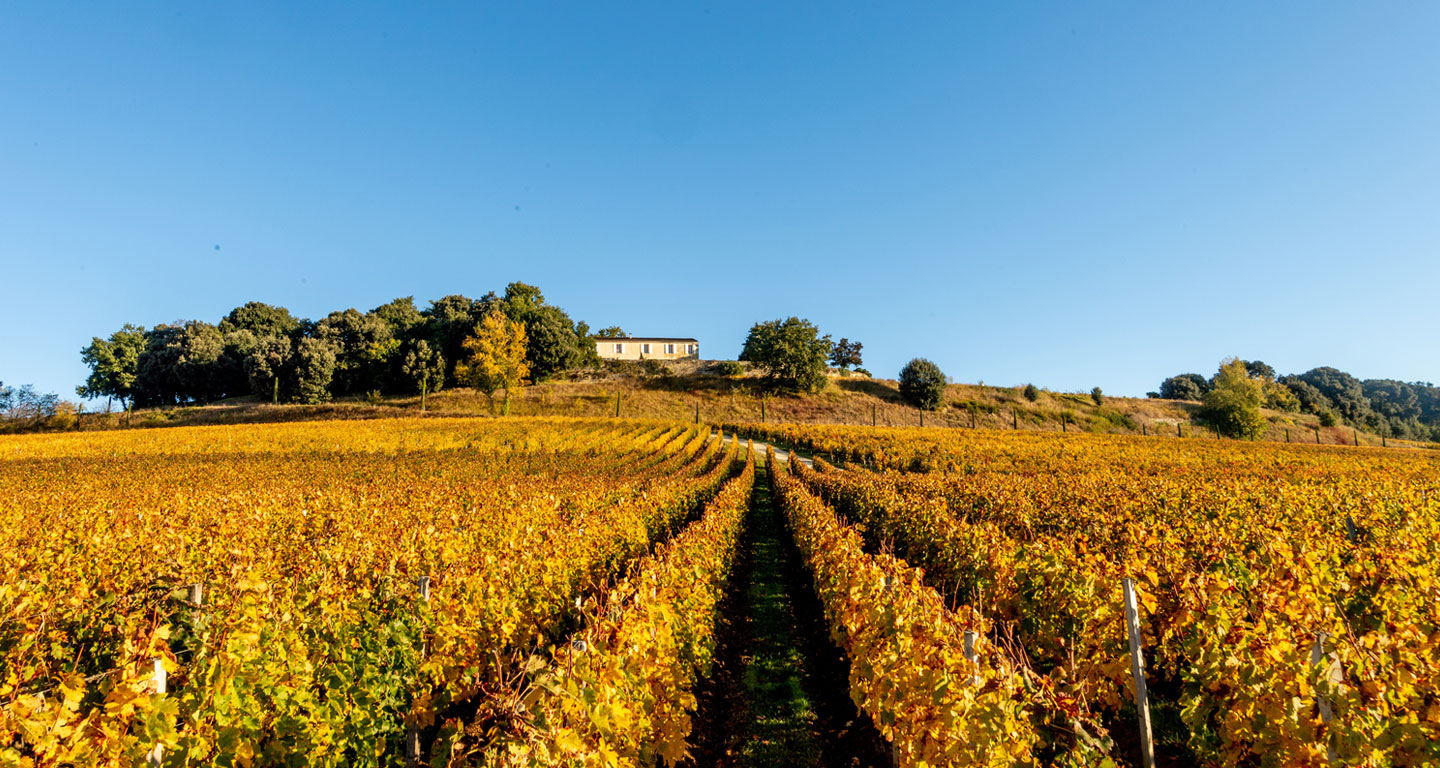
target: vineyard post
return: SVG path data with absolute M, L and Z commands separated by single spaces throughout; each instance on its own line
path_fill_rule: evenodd
M 76 431 L 81 431 L 81 423 L 83 419 L 83 402 L 77 405 L 76 422 Z
M 421 756 L 419 725 L 413 722 L 407 725 L 405 753 L 406 764 L 412 768 L 419 765 Z M 431 580 L 428 574 L 418 577 L 417 584 L 420 597 L 428 605 L 430 594 Z M 422 641 L 421 650 L 422 658 L 425 654 L 428 644 Z
M 1147 427 L 1143 422 L 1142 424 L 1142 436 L 1148 436 L 1148 431 Z
M 1018 411 L 1012 406 L 1012 427 L 1016 430 L 1018 430 Z
M 976 634 L 973 630 L 967 629 L 964 633 L 964 653 L 967 660 L 975 669 L 976 674 L 972 675 L 972 681 L 975 685 L 979 685 L 983 684 L 983 679 L 978 673 L 978 665 L 976 659 L 976 652 L 975 648 Z
M 616 396 L 615 409 L 615 417 L 618 418 L 620 417 L 621 400 L 621 396 L 618 392 Z
M 1285 430 L 1286 438 L 1286 442 L 1289 443 L 1291 442 L 1290 428 L 1289 430 L 1288 426 Z
M 976 409 L 972 406 L 970 410 L 971 420 L 971 428 L 973 429 L 977 427 L 976 420 Z
M 1154 768 L 1154 753 L 1143 659 L 1142 638 L 1139 622 L 1137 601 L 1134 582 L 1130 577 L 1124 577 L 1123 583 L 1125 614 L 1127 624 L 1136 703 L 1139 714 L 1140 733 L 1142 756 L 1145 768 Z
M 1319 630 L 1316 634 L 1316 639 L 1311 651 L 1311 661 L 1312 667 L 1319 668 L 1325 657 L 1323 649 L 1324 642 L 1328 637 L 1328 633 Z M 1322 723 L 1328 726 L 1332 719 L 1333 715 L 1330 703 L 1324 696 L 1317 694 L 1317 704 Z M 1334 763 L 1336 759 L 1334 748 L 1330 743 L 1327 731 L 1327 755 L 1329 762 Z
M 700 408 L 698 400 L 695 405 L 695 419 L 694 423 L 698 425 L 700 421 Z
M 877 426 L 877 409 L 876 405 L 872 402 L 872 427 Z
M 153 661 L 153 678 L 155 693 L 163 696 L 167 691 L 167 676 L 162 659 L 156 657 Z M 163 764 L 164 745 L 156 744 L 147 758 L 147 764 L 157 768 Z
M 1382 448 L 1387 448 L 1388 446 L 1388 442 L 1386 436 L 1382 435 Z
M 920 427 L 924 428 L 924 411 L 920 409 L 919 413 L 919 417 Z
M 1068 417 L 1062 413 L 1062 433 L 1068 432 Z
M 1358 428 L 1353 431 L 1354 446 L 1359 447 L 1358 434 Z
M 1316 438 L 1316 445 L 1320 444 L 1320 434 L 1317 426 L 1314 430 Z
M 760 399 L 761 411 L 761 419 L 762 423 L 766 423 L 767 420 L 766 415 L 766 401 L 763 394 Z

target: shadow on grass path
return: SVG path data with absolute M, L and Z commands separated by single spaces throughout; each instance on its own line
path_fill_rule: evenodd
M 768 466 L 758 476 L 747 535 L 742 543 L 723 613 L 729 620 L 721 629 L 716 672 L 699 696 L 694 753 L 696 766 L 825 768 L 890 767 L 886 746 L 867 718 L 857 712 L 848 695 L 848 662 L 830 641 L 820 605 L 788 531 L 770 499 Z

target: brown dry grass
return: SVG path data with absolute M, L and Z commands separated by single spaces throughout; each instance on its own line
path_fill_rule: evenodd
M 691 421 L 698 417 L 709 423 L 762 420 L 773 422 L 864 425 L 919 426 L 923 414 L 901 401 L 897 382 L 860 377 L 832 378 L 822 393 L 800 396 L 768 393 L 754 374 L 738 378 L 718 376 L 705 365 L 674 365 L 661 375 L 641 375 L 632 370 L 543 383 L 518 390 L 512 397 L 511 415 L 615 416 L 617 399 L 621 417 Z M 1179 425 L 1187 437 L 1206 437 L 1210 430 L 1193 422 L 1200 403 L 1107 396 L 1098 407 L 1088 394 L 1041 391 L 1035 403 L 1024 398 L 1021 389 L 952 383 L 940 411 L 923 413 L 924 426 L 1085 432 L 1174 436 Z M 364 419 L 419 415 L 419 396 L 393 396 L 374 404 L 355 399 L 320 405 L 268 405 L 246 397 L 220 405 L 139 411 L 133 417 L 134 426 L 151 426 L 329 419 Z M 1271 412 L 1267 440 L 1331 444 L 1353 444 L 1357 434 L 1361 445 L 1381 445 L 1382 438 L 1345 427 L 1320 428 L 1316 416 Z M 487 397 L 471 389 L 451 389 L 429 396 L 428 416 L 491 416 Z M 124 424 L 122 415 L 85 415 L 84 429 L 118 428 Z

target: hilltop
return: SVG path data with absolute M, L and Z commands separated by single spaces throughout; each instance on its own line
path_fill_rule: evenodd
M 813 396 L 769 393 L 758 374 L 750 370 L 739 376 L 724 376 L 713 361 L 645 362 L 641 364 L 613 364 L 518 389 L 512 398 L 511 415 L 598 417 L 617 415 L 628 418 L 691 420 L 697 417 L 711 423 L 740 421 L 898 426 L 928 427 L 1037 430 L 1169 436 L 1214 437 L 1198 419 L 1200 402 L 1107 396 L 1098 405 L 1089 394 L 1039 390 L 1033 402 L 1024 397 L 1023 388 L 956 383 L 948 385 L 944 404 L 939 411 L 923 413 L 902 401 L 897 382 L 832 371 L 825 389 Z M 214 405 L 137 409 L 131 419 L 135 427 L 329 419 L 363 419 L 419 415 L 420 396 L 383 396 L 340 399 L 331 403 L 271 405 L 253 397 L 233 398 Z M 1304 443 L 1383 445 L 1403 444 L 1345 426 L 1322 427 L 1317 415 L 1265 411 L 1270 424 L 1265 440 Z M 486 396 L 470 389 L 453 387 L 428 396 L 427 416 L 489 416 L 491 410 Z M 121 427 L 122 414 L 84 414 L 84 429 Z

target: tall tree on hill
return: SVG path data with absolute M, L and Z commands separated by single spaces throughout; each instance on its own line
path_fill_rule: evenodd
M 256 338 L 265 338 L 281 336 L 288 337 L 296 333 L 301 323 L 286 308 L 252 301 L 234 309 L 219 322 L 218 329 L 225 334 L 239 330 L 247 330 L 254 334 Z
M 507 287 L 504 299 L 504 311 L 511 321 L 524 325 L 527 339 L 527 360 L 531 376 L 538 381 L 543 381 L 558 373 L 579 366 L 584 359 L 576 326 L 563 310 L 547 303 L 539 288 L 522 282 L 512 282 Z
M 429 392 L 438 390 L 443 386 L 445 366 L 442 356 L 423 339 L 413 342 L 406 354 L 403 366 L 403 372 L 415 385 L 421 395 L 421 411 L 426 410 L 426 399 Z
M 1160 397 L 1164 399 L 1193 401 L 1201 400 L 1210 387 L 1210 382 L 1201 375 L 1194 373 L 1186 373 L 1167 378 L 1161 385 L 1159 392 Z
M 374 314 L 363 314 L 353 308 L 330 314 L 317 325 L 316 337 L 328 343 L 334 348 L 336 356 L 334 380 L 334 390 L 341 394 L 361 392 L 383 388 L 390 359 L 399 349 L 400 343 L 392 334 L 390 325 Z
M 595 337 L 600 338 L 628 338 L 629 334 L 624 331 L 619 325 L 605 327 L 595 333 Z
M 851 366 L 863 366 L 862 352 L 863 344 L 857 341 L 852 343 L 848 338 L 842 337 L 839 342 L 834 345 L 830 357 L 831 364 L 843 370 L 848 370 Z
M 455 365 L 464 355 L 463 342 L 485 315 L 486 298 L 492 303 L 498 303 L 499 299 L 492 294 L 481 300 L 475 300 L 459 294 L 446 296 L 430 302 L 430 306 L 422 312 L 426 322 L 430 343 L 447 363 L 446 383 L 458 383 L 455 374 Z
M 753 363 L 762 369 L 769 384 L 778 390 L 800 392 L 817 392 L 824 388 L 827 380 L 825 375 L 826 363 L 833 346 L 829 335 L 820 335 L 818 328 L 807 320 L 791 317 L 787 319 L 756 323 L 751 328 L 738 360 Z
M 1261 410 L 1266 398 L 1264 379 L 1250 375 L 1244 362 L 1236 358 L 1229 358 L 1223 362 L 1215 377 L 1213 387 L 1205 395 L 1202 416 L 1226 436 L 1253 440 L 1262 438 L 1269 424 Z
M 274 404 L 280 403 L 282 392 L 282 384 L 289 376 L 289 369 L 294 353 L 294 343 L 287 336 L 272 336 L 258 339 L 244 360 L 244 367 L 253 392 L 258 396 L 267 398 Z
M 127 324 L 106 339 L 92 338 L 92 343 L 82 350 L 82 360 L 90 369 L 90 374 L 83 385 L 77 388 L 77 394 L 83 398 L 106 397 L 120 400 L 128 421 L 137 377 L 139 359 L 145 350 L 148 340 L 145 328 Z
M 947 380 L 945 376 L 936 363 L 924 358 L 914 358 L 901 369 L 899 376 L 899 387 L 903 399 L 914 407 L 931 411 L 938 410 L 943 403 Z
M 530 370 L 527 361 L 527 342 L 525 326 L 498 312 L 491 312 L 474 330 L 474 334 L 462 343 L 466 355 L 456 367 L 456 374 L 463 384 L 478 389 L 487 395 L 492 413 L 494 412 L 494 393 L 504 389 L 503 415 L 509 415 L 511 390 L 524 384 Z
M 328 402 L 331 398 L 331 384 L 336 368 L 337 354 L 333 345 L 321 339 L 310 337 L 303 337 L 297 342 L 293 358 L 294 363 L 290 366 L 292 398 L 298 402 L 310 404 Z

